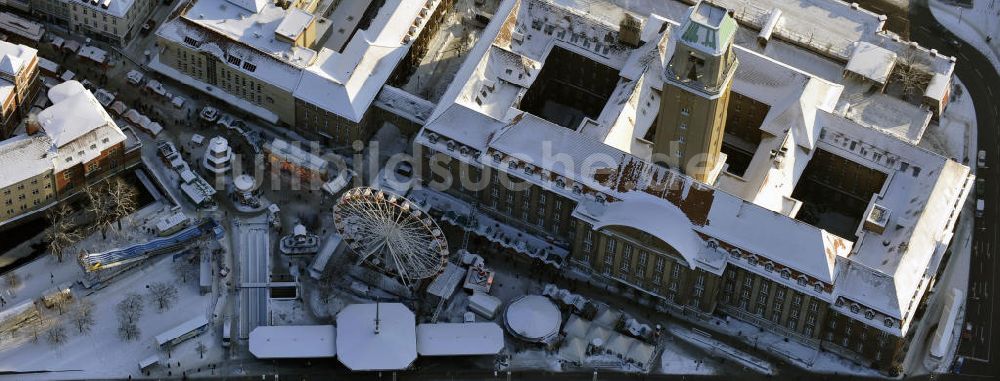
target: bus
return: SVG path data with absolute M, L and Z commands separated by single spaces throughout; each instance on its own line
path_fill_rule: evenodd
M 159 347 L 167 347 L 174 346 L 188 339 L 198 336 L 206 330 L 209 322 L 205 316 L 200 315 L 156 336 L 155 339 Z

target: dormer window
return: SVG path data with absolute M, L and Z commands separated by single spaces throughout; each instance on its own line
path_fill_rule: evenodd
M 790 279 L 791 274 L 789 270 L 788 269 L 785 269 L 781 270 L 781 277 L 784 279 Z
M 771 263 L 769 262 L 764 265 L 764 267 L 765 271 L 770 272 L 772 272 L 774 269 L 774 265 Z
M 803 275 L 801 275 L 797 277 L 797 282 L 799 286 L 806 286 L 808 282 L 807 278 Z
M 873 310 L 869 309 L 865 311 L 865 317 L 870 320 L 874 318 L 875 317 L 875 313 Z
M 814 283 L 814 291 L 819 292 L 823 292 L 824 288 L 822 283 L 821 282 L 818 282 Z
M 887 327 L 891 328 L 894 324 L 893 320 L 891 318 L 888 318 L 884 319 L 884 325 Z
M 853 313 L 859 313 L 860 309 L 860 306 L 857 304 L 855 303 L 850 306 L 850 311 Z

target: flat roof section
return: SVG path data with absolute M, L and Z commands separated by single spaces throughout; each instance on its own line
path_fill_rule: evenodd
M 336 354 L 336 328 L 332 325 L 304 325 L 302 326 L 259 326 L 252 331 L 249 336 L 249 350 L 257 359 L 292 358 L 333 358 Z

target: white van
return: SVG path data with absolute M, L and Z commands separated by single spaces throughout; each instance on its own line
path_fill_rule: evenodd
M 232 319 L 229 315 L 225 315 L 224 317 L 222 329 L 222 347 L 229 347 L 231 342 L 231 323 Z

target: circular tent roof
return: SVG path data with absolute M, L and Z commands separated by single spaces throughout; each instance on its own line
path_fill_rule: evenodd
M 238 175 L 234 180 L 234 185 L 237 191 L 244 192 L 248 192 L 252 190 L 254 183 L 254 178 L 248 175 Z
M 398 370 L 407 368 L 417 358 L 415 318 L 413 313 L 402 304 L 398 303 L 350 304 L 338 313 L 336 320 L 336 347 L 343 349 L 337 353 L 340 361 L 351 370 L 358 371 Z M 379 319 L 377 334 L 376 332 L 376 315 Z
M 526 341 L 543 342 L 557 334 L 562 321 L 561 313 L 556 305 L 546 297 L 538 295 L 527 295 L 516 299 L 508 305 L 505 315 L 505 324 L 512 335 Z

